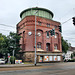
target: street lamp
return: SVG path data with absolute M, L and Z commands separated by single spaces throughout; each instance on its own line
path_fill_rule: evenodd
M 36 66 L 36 15 L 38 11 L 38 9 L 35 13 L 35 61 L 34 65 Z

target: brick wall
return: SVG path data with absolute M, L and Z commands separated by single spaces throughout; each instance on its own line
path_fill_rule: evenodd
M 60 49 L 60 52 L 62 52 L 61 45 L 61 33 L 59 32 L 59 28 L 57 27 L 61 24 L 59 22 L 44 18 L 40 17 L 36 17 L 37 22 L 36 23 L 37 24 L 36 28 L 37 32 L 36 31 L 37 34 L 36 39 L 36 43 L 40 42 L 42 46 L 42 48 L 45 52 L 46 50 L 46 44 L 49 43 L 50 43 L 50 51 L 54 52 L 52 51 L 54 51 L 54 46 L 56 43 L 59 51 Z M 20 42 L 22 50 L 23 51 L 34 51 L 35 49 L 34 50 L 35 43 L 35 16 L 28 16 L 26 17 L 17 24 L 17 30 L 18 34 L 22 36 Z M 55 28 L 55 32 L 57 36 L 57 37 L 56 39 L 53 35 L 52 38 L 50 34 L 49 38 L 46 37 L 47 33 L 47 31 L 51 30 L 52 29 Z M 32 32 L 32 34 L 30 35 L 28 35 L 28 32 Z M 47 24 L 50 24 L 50 27 L 47 27 Z M 41 36 L 38 36 L 38 33 L 41 33 Z M 23 35 L 24 30 L 25 32 Z M 24 47 L 26 48 L 23 48 Z

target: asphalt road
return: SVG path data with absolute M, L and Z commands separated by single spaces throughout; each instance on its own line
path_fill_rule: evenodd
M 49 63 L 39 64 L 42 66 L 35 66 L 37 67 L 32 66 L 28 67 L 20 67 L 6 68 L 0 68 L 0 75 L 75 75 L 75 62 L 73 63 L 74 62 L 70 63 L 72 62 L 68 63 L 70 62 L 66 63 Z

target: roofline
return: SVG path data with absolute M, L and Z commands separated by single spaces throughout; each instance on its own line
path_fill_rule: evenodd
M 44 10 L 48 12 L 52 15 L 52 19 L 54 15 L 50 10 L 43 8 L 33 7 L 35 8 L 29 8 L 24 10 L 20 13 L 20 17 L 22 17 L 22 14 L 27 11 L 32 9 L 33 10 Z
M 56 21 L 46 18 L 43 19 L 47 19 L 58 23 L 61 25 L 61 23 L 57 21 Z M 24 18 L 19 22 L 18 21 L 17 26 L 22 20 L 26 19 Z M 31 15 L 29 16 L 33 16 L 35 15 Z M 26 17 L 28 17 L 27 15 Z M 37 16 L 39 17 L 41 16 Z M 42 18 L 44 17 L 41 17 Z

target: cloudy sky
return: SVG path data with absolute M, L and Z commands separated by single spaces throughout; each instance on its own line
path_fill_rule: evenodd
M 22 10 L 29 8 L 38 6 L 36 7 L 41 7 L 51 10 L 54 14 L 54 18 L 52 19 L 60 22 L 61 22 L 62 26 L 62 34 L 65 40 L 69 40 L 67 41 L 70 42 L 72 46 L 74 46 L 75 48 L 75 27 L 72 22 L 72 19 L 71 18 L 75 16 L 75 0 L 0 0 L 0 33 L 2 33 L 6 35 L 8 35 L 10 31 L 16 32 L 14 31 L 16 31 L 16 27 L 15 29 L 17 23 L 21 20 L 19 14 L 20 16 L 21 11 L 24 11 Z M 4 26 L 7 25 L 11 27 Z M 15 27 L 12 27 L 13 26 Z

